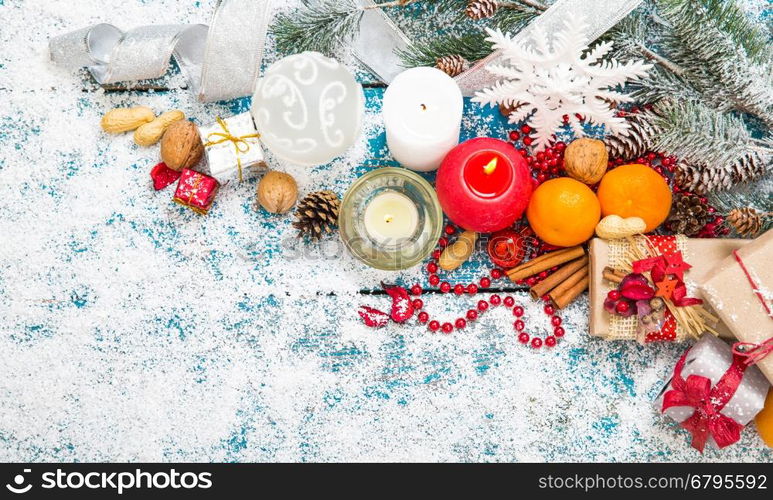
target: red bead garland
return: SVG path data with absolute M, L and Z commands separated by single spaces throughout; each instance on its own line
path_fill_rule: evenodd
M 492 294 L 487 300 L 483 299 L 478 300 L 476 307 L 467 311 L 464 317 L 460 317 L 451 322 L 442 323 L 436 320 L 430 320 L 429 313 L 420 310 L 424 308 L 424 302 L 418 298 L 413 299 L 412 305 L 419 312 L 417 318 L 419 323 L 426 324 L 429 331 L 449 334 L 456 330 L 462 330 L 467 327 L 469 323 L 477 320 L 491 307 L 496 307 L 501 305 L 512 310 L 513 316 L 517 318 L 513 324 L 519 342 L 538 350 L 541 346 L 554 347 L 565 334 L 560 317 L 556 315 L 555 308 L 548 302 L 543 307 L 544 313 L 550 317 L 550 322 L 553 328 L 552 334 L 542 338 L 531 335 L 525 331 L 526 325 L 524 318 L 525 311 L 523 306 L 516 304 L 515 298 L 508 295 L 503 298 L 496 294 Z M 426 266 L 429 283 L 433 286 L 439 286 L 441 293 L 448 293 L 452 291 L 456 295 L 470 294 L 475 296 L 479 291 L 479 284 L 472 283 L 466 284 L 458 283 L 453 285 L 447 281 L 442 281 L 438 275 L 439 267 L 437 262 L 444 248 L 449 244 L 448 237 L 452 236 L 457 230 L 454 226 L 449 224 L 444 229 L 444 236 L 438 240 L 438 249 L 433 252 L 431 260 Z M 504 271 L 498 268 L 494 268 L 489 273 L 490 277 L 484 276 L 479 279 L 480 288 L 489 288 L 494 280 L 505 277 Z M 419 296 L 425 291 L 418 283 L 410 287 L 410 293 L 415 296 Z M 549 273 L 545 271 L 544 275 L 531 278 L 525 282 L 535 283 L 547 277 Z

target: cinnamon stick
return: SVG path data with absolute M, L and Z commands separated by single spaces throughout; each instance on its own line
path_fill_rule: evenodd
M 532 287 L 530 293 L 534 299 L 538 299 L 546 294 L 570 277 L 577 271 L 588 264 L 588 256 L 587 255 L 576 260 L 569 262 L 541 282 Z
M 569 262 L 585 255 L 584 249 L 580 246 L 576 246 L 547 253 L 541 256 L 526 262 L 506 272 L 509 278 L 513 281 L 517 281 L 528 277 L 556 266 Z
M 621 273 L 609 267 L 605 267 L 602 274 L 603 278 L 615 283 L 621 283 L 624 277 Z
M 577 271 L 571 276 L 551 291 L 548 294 L 556 307 L 561 310 L 565 307 L 584 291 L 589 287 L 589 266 L 587 265 Z

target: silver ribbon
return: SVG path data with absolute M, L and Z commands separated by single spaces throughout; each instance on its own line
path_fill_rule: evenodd
M 49 42 L 50 59 L 55 63 L 69 69 L 87 67 L 97 82 L 103 84 L 159 78 L 165 74 L 173 56 L 188 80 L 192 91 L 204 102 L 227 100 L 252 94 L 260 69 L 268 26 L 268 16 L 270 12 L 270 0 L 221 0 L 216 8 L 210 27 L 201 24 L 185 25 L 149 25 L 123 32 L 111 24 L 98 24 L 52 38 Z
M 360 22 L 358 34 L 353 41 L 353 49 L 355 57 L 372 73 L 385 83 L 390 83 L 396 75 L 407 69 L 402 65 L 397 51 L 403 50 L 411 43 L 409 39 L 383 10 L 379 8 L 366 8 Z M 359 0 L 360 7 L 372 7 L 377 4 L 372 0 Z
M 563 20 L 581 16 L 586 20 L 588 41 L 592 42 L 611 28 L 626 16 L 640 4 L 643 0 L 559 0 L 516 35 L 514 39 L 526 44 L 531 38 L 532 31 L 538 27 L 548 33 L 560 32 L 563 28 Z M 471 96 L 476 92 L 493 85 L 498 79 L 485 68 L 490 64 L 500 62 L 501 52 L 497 51 L 479 61 L 468 70 L 454 78 L 465 96 Z

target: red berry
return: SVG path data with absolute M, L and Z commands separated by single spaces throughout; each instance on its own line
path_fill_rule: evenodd
M 430 273 L 436 273 L 438 270 L 438 264 L 435 262 L 430 262 L 427 266 L 427 271 Z
M 496 306 L 500 305 L 502 301 L 502 300 L 499 295 L 494 294 L 490 296 L 489 301 L 491 305 Z
M 534 277 L 530 277 L 526 279 L 526 282 L 527 286 L 532 287 L 536 284 L 537 281 L 536 280 Z
M 629 311 L 630 307 L 629 303 L 625 301 L 621 301 L 616 304 L 615 309 L 618 313 L 623 314 Z
M 445 226 L 444 231 L 447 235 L 451 235 L 454 234 L 455 230 L 454 226 L 453 226 L 449 224 Z
M 524 311 L 523 307 L 519 306 L 516 306 L 513 310 L 513 314 L 518 317 L 522 317 L 524 315 Z
M 529 134 L 532 130 L 532 128 L 528 125 L 524 125 L 520 127 L 521 132 L 524 134 Z
M 488 302 L 484 300 L 480 300 L 477 304 L 477 306 L 478 310 L 482 312 L 487 310 L 489 306 L 489 304 Z
M 547 176 L 543 173 L 539 173 L 536 178 L 539 183 L 540 183 L 544 182 L 547 178 Z
M 435 276 L 434 274 L 429 276 L 429 281 L 430 285 L 435 286 L 439 285 L 440 279 L 436 274 Z
M 524 137 L 523 142 L 524 144 L 528 146 L 532 144 L 533 141 L 532 138 L 527 136 L 528 137 Z
M 551 301 L 549 294 L 545 294 L 547 295 L 543 295 L 541 298 L 542 301 L 548 303 Z
M 555 148 L 560 152 L 564 151 L 566 147 L 566 144 L 562 141 L 555 144 Z
M 542 339 L 536 337 L 531 340 L 531 346 L 536 349 L 537 349 L 541 348 L 543 343 Z
M 429 330 L 433 331 L 434 332 L 439 330 L 440 328 L 440 323 L 436 320 L 432 320 L 434 321 L 430 321 L 428 325 Z
M 542 162 L 546 159 L 546 156 L 544 152 L 538 152 L 536 155 L 536 157 L 537 161 Z
M 447 293 L 451 290 L 451 286 L 447 281 L 446 283 L 445 281 L 440 284 L 440 291 L 443 293 Z
M 472 321 L 478 318 L 478 313 L 476 310 L 472 309 L 471 309 L 467 311 L 466 316 L 468 320 Z
M 552 347 L 556 346 L 557 342 L 556 338 L 553 336 L 548 336 L 545 340 L 545 342 L 546 346 L 551 347 Z
M 423 291 L 422 287 L 418 284 L 416 284 L 411 287 L 411 294 L 416 296 L 421 295 Z
M 444 323 L 441 328 L 443 333 L 448 334 L 452 332 L 453 330 L 453 326 L 452 324 L 447 322 L 448 323 Z
M 458 318 L 457 320 L 456 318 L 455 324 L 454 324 L 457 329 L 461 329 L 465 328 L 466 324 L 466 321 L 462 318 Z
M 509 139 L 512 141 L 516 141 L 520 138 L 520 134 L 516 131 L 513 131 L 509 132 Z
M 429 315 L 427 312 L 423 311 L 419 313 L 418 317 L 418 321 L 421 323 L 426 323 L 429 319 Z
M 561 318 L 557 316 L 553 316 L 551 319 L 551 324 L 555 327 L 557 327 L 561 325 L 562 324 L 562 320 Z
M 423 308 L 424 304 L 422 299 L 418 299 L 418 298 L 412 301 L 413 308 L 419 310 Z
M 548 277 L 548 273 L 547 271 L 543 271 L 538 274 L 538 278 L 541 280 L 543 280 Z
M 554 328 L 554 335 L 559 338 L 564 336 L 565 332 L 564 328 L 559 326 Z
M 483 288 L 487 288 L 491 285 L 491 281 L 488 277 L 484 277 L 480 279 L 480 286 Z
M 438 246 L 442 247 L 440 248 L 444 248 L 448 245 L 448 241 L 447 238 L 443 237 L 440 237 L 438 241 Z
M 509 308 L 514 306 L 515 302 L 514 298 L 511 296 L 506 296 L 504 300 L 504 305 Z
M 474 284 L 469 284 L 467 287 L 467 293 L 471 295 L 473 295 L 477 293 L 478 291 L 478 286 Z
M 502 271 L 499 269 L 495 268 L 490 271 L 490 274 L 493 279 L 498 279 L 502 277 Z
M 457 295 L 461 295 L 465 292 L 465 288 L 464 285 L 460 284 L 456 284 L 453 289 L 455 294 Z
M 549 304 L 547 305 L 545 305 L 543 309 L 545 313 L 545 314 L 550 316 L 554 314 L 555 312 L 555 310 L 553 306 Z
M 519 331 L 522 331 L 525 327 L 525 325 L 523 321 L 521 320 L 516 320 L 514 323 L 514 328 Z
M 608 292 L 607 297 L 609 299 L 613 301 L 618 301 L 621 297 L 621 293 L 617 290 L 612 290 Z
M 442 253 L 441 250 L 437 249 L 433 251 L 432 255 L 432 259 L 437 260 L 441 257 Z
M 518 341 L 523 344 L 527 344 L 529 342 L 530 338 L 529 334 L 525 332 L 521 332 L 518 336 Z

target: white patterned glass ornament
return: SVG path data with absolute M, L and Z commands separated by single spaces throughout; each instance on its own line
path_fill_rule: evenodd
M 361 88 L 347 68 L 336 61 L 316 52 L 305 52 L 283 58 L 270 66 L 263 77 L 258 82 L 252 101 L 251 112 L 264 145 L 280 158 L 293 163 L 310 166 L 327 163 L 343 153 L 355 142 L 360 132 L 364 110 L 364 96 Z

